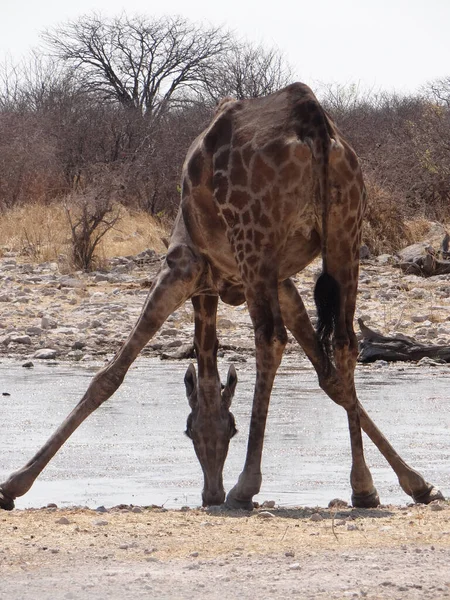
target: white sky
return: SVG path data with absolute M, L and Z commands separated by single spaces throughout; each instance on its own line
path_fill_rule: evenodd
M 16 61 L 39 43 L 39 32 L 67 20 L 95 11 L 105 15 L 117 15 L 125 10 L 128 15 L 139 14 L 157 16 L 164 14 L 181 15 L 193 21 L 201 21 L 230 28 L 239 36 L 279 48 L 293 67 L 297 78 L 317 89 L 319 83 L 360 84 L 362 88 L 394 90 L 401 92 L 415 91 L 429 80 L 450 75 L 450 0 L 308 0 L 271 0 L 164 0 L 154 5 L 148 0 L 77 0 L 72 3 L 64 0 L 0 0 L 0 62 L 10 55 Z

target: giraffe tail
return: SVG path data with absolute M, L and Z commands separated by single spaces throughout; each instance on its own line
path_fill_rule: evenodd
M 323 272 L 319 277 L 316 283 L 314 291 L 314 299 L 317 311 L 317 320 L 316 331 L 319 342 L 326 356 L 331 360 L 332 354 L 332 338 L 337 326 L 340 313 L 341 296 L 340 291 L 340 286 L 336 279 L 327 272 Z
M 330 206 L 330 179 L 329 175 L 330 131 L 327 117 L 323 110 L 317 106 L 323 119 L 323 128 L 319 128 L 319 134 L 313 143 L 313 171 L 315 175 L 318 204 L 322 215 L 322 258 L 323 262 L 322 273 L 317 280 L 314 291 L 314 296 L 317 312 L 317 320 L 316 331 L 319 342 L 326 356 L 331 360 L 332 356 L 332 339 L 337 327 L 340 315 L 341 305 L 341 295 L 340 284 L 328 271 L 328 221 Z

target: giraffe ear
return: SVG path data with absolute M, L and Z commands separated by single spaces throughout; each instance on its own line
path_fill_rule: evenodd
M 193 364 L 191 363 L 188 368 L 185 375 L 184 379 L 186 390 L 186 394 L 191 408 L 194 408 L 197 402 L 197 378 L 195 368 Z
M 232 400 L 234 396 L 236 386 L 238 380 L 236 371 L 234 365 L 230 365 L 227 377 L 226 383 L 222 392 L 222 401 L 225 407 L 225 408 L 229 409 L 231 405 Z

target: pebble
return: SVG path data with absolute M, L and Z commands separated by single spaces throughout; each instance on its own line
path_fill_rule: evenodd
M 56 520 L 57 525 L 58 524 L 67 525 L 71 523 L 66 517 L 63 516 Z
M 48 348 L 44 348 L 40 350 L 37 350 L 33 355 L 34 358 L 44 360 L 50 360 L 55 359 L 57 355 L 57 351 L 53 349 Z
M 259 518 L 264 519 L 270 519 L 275 517 L 275 515 L 269 511 L 262 511 L 257 513 L 256 512 L 256 516 Z
M 293 563 L 288 566 L 288 569 L 292 571 L 297 570 L 301 570 L 301 568 L 300 563 Z

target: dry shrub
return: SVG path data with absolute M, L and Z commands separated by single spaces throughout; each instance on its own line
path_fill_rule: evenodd
M 368 198 L 367 207 L 363 224 L 363 243 L 368 246 L 372 254 L 377 255 L 383 253 L 392 253 L 412 243 L 412 237 L 411 232 L 405 222 L 402 210 L 402 204 L 401 199 L 396 195 L 390 193 L 377 184 L 371 177 L 366 177 L 366 185 Z
M 0 251 L 5 250 L 16 252 L 25 260 L 38 262 L 62 260 L 67 263 L 71 248 L 71 233 L 63 204 L 55 202 L 49 205 L 29 204 L 8 210 L 0 214 L 0 238 L 1 242 Z M 150 247 L 158 252 L 165 252 L 165 247 L 161 239 L 168 236 L 168 228 L 157 220 L 147 213 L 139 211 L 130 211 L 121 208 L 121 222 L 106 234 L 99 244 L 98 255 L 103 258 L 118 256 L 134 255 Z
M 430 230 L 430 222 L 423 217 L 420 217 L 415 219 L 409 220 L 406 223 L 411 239 L 411 243 L 422 241 L 426 237 Z

